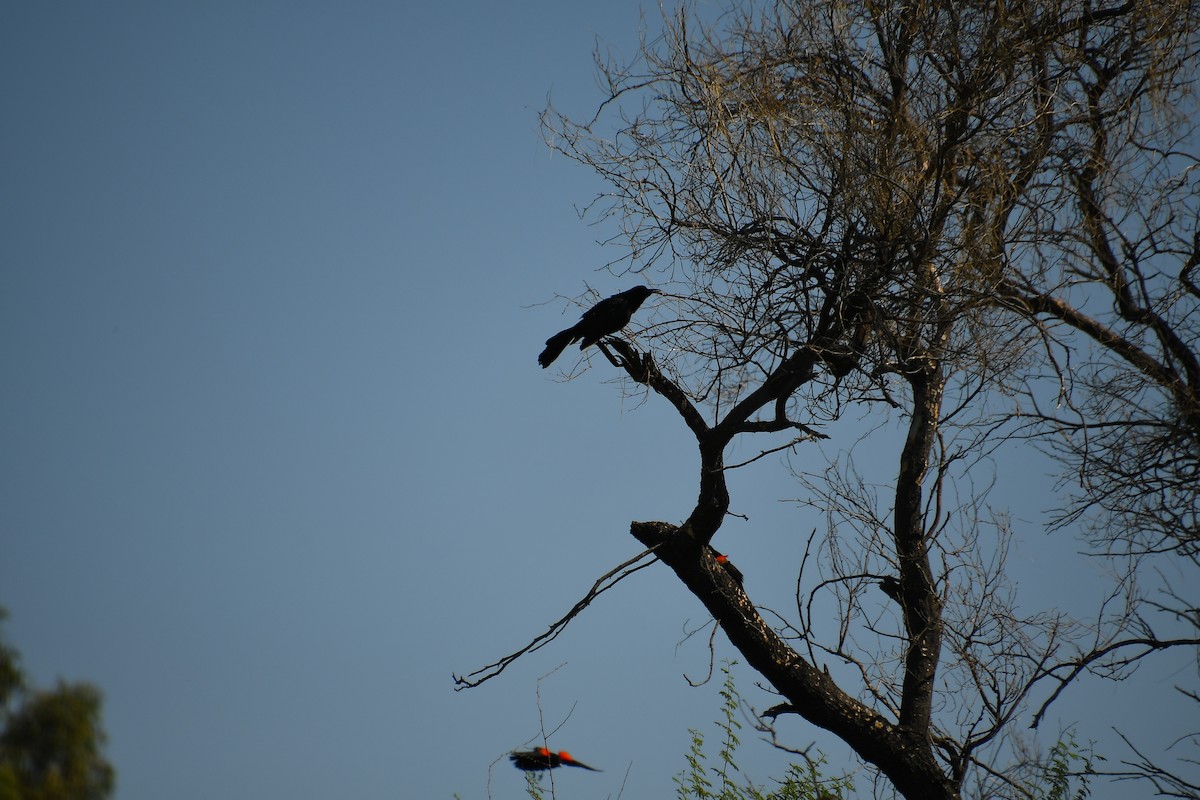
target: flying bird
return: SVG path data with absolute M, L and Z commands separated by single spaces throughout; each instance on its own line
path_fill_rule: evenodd
M 652 294 L 659 293 L 659 290 L 643 286 L 637 286 L 602 300 L 583 314 L 579 322 L 549 338 L 546 342 L 546 347 L 538 357 L 538 361 L 542 368 L 547 368 L 556 360 L 566 347 L 576 341 L 580 341 L 580 351 L 597 342 L 603 337 L 614 334 L 626 326 L 642 303 Z
M 511 752 L 510 759 L 518 769 L 529 771 L 549 770 L 561 766 L 572 766 L 594 771 L 602 771 L 575 760 L 568 752 L 562 751 L 555 753 L 544 747 L 540 747 L 533 750 Z

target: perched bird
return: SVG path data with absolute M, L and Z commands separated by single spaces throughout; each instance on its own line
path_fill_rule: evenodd
M 882 576 L 880 581 L 877 585 L 889 598 L 898 603 L 903 604 L 900 585 L 898 579 L 892 575 Z
M 510 759 L 517 768 L 527 771 L 549 770 L 561 766 L 572 766 L 594 771 L 602 771 L 575 760 L 568 752 L 562 751 L 555 753 L 544 747 L 540 747 L 533 750 L 525 751 L 516 751 L 510 754 Z
M 544 369 L 551 365 L 569 344 L 579 340 L 581 350 L 597 342 L 602 338 L 616 333 L 626 326 L 642 303 L 652 294 L 660 291 L 640 285 L 626 291 L 604 299 L 583 314 L 579 322 L 549 338 L 546 342 L 546 347 L 537 359 Z
M 730 561 L 727 555 L 723 554 L 716 554 L 715 561 L 723 567 L 739 586 L 743 585 L 744 577 L 740 570 Z

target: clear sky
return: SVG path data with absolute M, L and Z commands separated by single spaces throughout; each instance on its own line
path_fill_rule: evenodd
M 576 215 L 599 188 L 596 177 L 545 148 L 535 117 L 550 95 L 568 113 L 588 115 L 600 99 L 590 56 L 597 39 L 627 55 L 638 46 L 639 2 L 212 2 L 5 3 L 0 13 L 0 602 L 12 615 L 4 631 L 37 683 L 84 679 L 100 686 L 120 799 L 523 797 L 523 778 L 498 758 L 539 734 L 539 698 L 547 729 L 568 718 L 551 743 L 606 771 L 556 776 L 571 798 L 670 797 L 693 728 L 717 718 L 717 686 L 687 687 L 708 669 L 704 636 L 679 644 L 706 615 L 663 568 L 644 570 L 584 613 L 559 641 L 477 690 L 454 693 L 451 677 L 514 650 L 566 611 L 600 575 L 639 550 L 627 531 L 630 519 L 680 520 L 695 497 L 695 461 L 686 431 L 661 403 L 624 401 L 601 369 L 566 384 L 534 362 L 544 338 L 576 317 L 552 299 L 593 286 L 604 295 L 633 285 L 598 269 L 618 254 L 595 244 L 607 235 Z M 738 479 L 734 509 L 751 515 L 747 541 L 727 545 L 752 580 L 786 605 L 803 536 L 815 519 L 775 500 L 797 494 L 785 472 L 772 467 Z M 783 775 L 787 759 L 748 735 L 746 765 L 757 779 Z M 796 747 L 817 737 L 800 720 L 779 725 Z M 739 687 L 761 708 L 773 702 L 739 671 Z M 1089 701 L 1129 703 L 1103 687 Z M 1036 577 L 1040 558 L 1017 554 Z

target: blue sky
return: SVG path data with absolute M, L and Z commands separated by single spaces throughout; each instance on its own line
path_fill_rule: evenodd
M 539 733 L 539 701 L 547 728 L 569 717 L 551 743 L 606 771 L 557 776 L 571 798 L 668 796 L 694 728 L 717 717 L 717 687 L 688 688 L 708 668 L 703 636 L 679 645 L 704 612 L 661 568 L 643 571 L 587 611 L 557 642 L 476 691 L 453 693 L 451 675 L 483 665 L 546 629 L 603 573 L 638 551 L 627 531 L 630 519 L 681 519 L 695 497 L 695 461 L 685 430 L 662 404 L 624 399 L 601 371 L 564 383 L 534 362 L 545 337 L 576 317 L 551 299 L 592 285 L 605 295 L 633 284 L 598 269 L 617 254 L 596 244 L 607 235 L 576 215 L 600 187 L 595 177 L 545 148 L 535 118 L 550 94 L 567 113 L 590 114 L 599 99 L 590 56 L 597 39 L 627 55 L 638 46 L 639 3 L 521 3 L 23 3 L 0 9 L 0 220 L 0 356 L 4 372 L 0 426 L 0 601 L 12 614 L 4 631 L 36 681 L 89 680 L 100 687 L 121 800 L 264 797 L 523 797 L 522 776 L 495 760 Z M 812 515 L 775 501 L 797 493 L 784 471 L 764 467 L 735 482 L 735 509 L 752 515 L 738 564 L 783 607 Z M 754 742 L 744 762 L 759 780 L 784 774 L 786 758 Z M 816 733 L 795 719 L 779 725 L 801 747 Z M 742 672 L 738 685 L 762 708 L 772 701 Z M 1034 576 L 1040 559 L 1021 554 Z

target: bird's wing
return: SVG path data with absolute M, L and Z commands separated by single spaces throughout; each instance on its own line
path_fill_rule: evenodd
M 548 762 L 546 757 L 536 751 L 518 751 L 510 754 L 510 759 L 517 768 L 528 771 L 532 771 L 548 769 L 551 765 Z
M 581 318 L 581 322 L 590 322 L 594 320 L 603 319 L 613 316 L 618 316 L 627 304 L 624 294 L 618 294 L 600 301 L 584 312 Z

